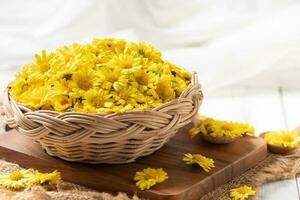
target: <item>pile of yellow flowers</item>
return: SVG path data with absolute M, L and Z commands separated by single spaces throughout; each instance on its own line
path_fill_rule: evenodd
M 0 175 L 0 186 L 7 187 L 5 188 L 20 189 L 27 187 L 25 186 L 34 185 L 47 185 L 49 186 L 58 184 L 61 179 L 60 173 L 56 171 L 54 171 L 51 173 L 42 173 L 36 170 L 31 169 L 28 169 L 24 170 L 17 170 L 5 175 Z
M 300 146 L 300 138 L 299 134 L 295 131 L 294 130 L 292 131 L 272 131 L 267 133 L 263 135 L 264 140 L 269 144 L 277 146 L 290 147 L 292 147 L 291 148 Z
M 232 138 L 243 135 L 246 133 L 254 133 L 255 129 L 250 125 L 246 123 L 233 122 L 229 121 L 224 121 L 218 120 L 211 118 L 207 118 L 205 119 L 199 123 L 189 131 L 190 135 L 193 137 L 200 133 L 205 135 L 209 135 L 213 137 L 222 137 L 224 136 Z
M 25 65 L 15 79 L 10 85 L 10 94 L 18 103 L 22 103 L 35 110 L 40 109 L 54 110 L 59 112 L 68 111 L 99 113 L 105 114 L 110 113 L 116 113 L 134 110 L 150 109 L 176 98 L 186 89 L 190 82 L 191 74 L 186 71 L 167 61 L 162 60 L 160 51 L 148 44 L 144 43 L 135 43 L 111 38 L 113 39 L 94 39 L 91 43 L 85 44 L 74 44 L 67 46 L 63 46 L 48 54 L 43 50 L 41 55 L 35 55 L 35 60 L 30 64 Z

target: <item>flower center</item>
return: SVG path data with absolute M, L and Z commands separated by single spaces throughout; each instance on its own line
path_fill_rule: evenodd
M 151 179 L 155 179 L 156 177 L 156 175 L 154 174 L 149 174 L 149 173 L 145 175 L 145 179 L 147 180 Z
M 222 129 L 225 131 L 230 131 L 234 130 L 233 127 L 232 127 L 229 125 L 224 124 L 224 125 L 221 126 L 221 130 Z
M 282 140 L 285 142 L 293 142 L 294 140 L 295 139 L 288 135 L 284 136 L 283 135 Z
M 93 106 L 97 108 L 98 108 L 102 107 L 104 103 L 103 102 L 102 98 L 100 97 L 94 97 L 91 102 L 92 102 Z
M 15 181 L 17 181 L 23 178 L 24 177 L 22 173 L 18 171 L 16 171 L 9 174 L 9 179 Z
M 78 82 L 79 89 L 80 88 L 84 90 L 88 90 L 92 87 L 92 83 L 90 81 L 86 80 L 82 80 Z
M 64 98 L 60 101 L 61 105 L 65 105 L 69 104 L 69 102 L 67 98 Z

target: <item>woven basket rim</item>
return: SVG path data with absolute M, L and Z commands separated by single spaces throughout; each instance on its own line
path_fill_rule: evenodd
M 69 111 L 65 112 L 56 111 L 52 110 L 41 109 L 37 110 L 33 110 L 25 104 L 19 103 L 14 100 L 9 93 L 9 87 L 7 86 L 4 92 L 4 98 L 5 98 L 10 102 L 14 102 L 21 110 L 27 112 L 25 113 L 33 112 L 38 113 L 36 112 L 45 113 L 51 113 L 57 115 L 65 114 L 67 113 L 69 114 L 74 113 L 78 114 L 78 113 L 86 115 L 96 116 L 107 117 L 112 117 L 125 115 L 132 114 L 144 114 L 158 111 L 159 110 L 173 104 L 171 103 L 175 101 L 179 101 L 183 98 L 182 95 L 189 90 L 190 87 L 197 85 L 199 85 L 199 89 L 201 90 L 201 86 L 198 81 L 197 73 L 192 71 L 191 76 L 191 81 L 187 88 L 182 92 L 180 96 L 165 103 L 161 104 L 161 105 L 151 109 L 140 110 L 128 111 L 117 113 L 112 113 L 106 114 L 96 113 L 76 112 Z M 201 91 L 201 96 L 203 97 L 202 93 Z
M 50 156 L 56 156 L 65 160 L 89 163 L 110 163 L 112 164 L 134 162 L 138 157 L 149 155 L 160 148 L 174 136 L 178 129 L 191 122 L 202 102 L 203 98 L 203 94 L 195 72 L 193 72 L 189 86 L 183 91 L 179 97 L 172 100 L 152 109 L 129 111 L 122 113 L 103 114 L 97 113 L 65 112 L 60 112 L 49 110 L 32 110 L 25 105 L 16 103 L 9 95 L 9 87 L 5 92 L 3 102 L 6 123 L 12 128 L 16 128 L 22 134 L 39 143 L 46 151 Z

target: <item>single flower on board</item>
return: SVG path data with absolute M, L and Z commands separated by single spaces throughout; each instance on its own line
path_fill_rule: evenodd
M 201 167 L 204 171 L 209 172 L 214 167 L 214 160 L 201 155 L 202 154 L 196 154 L 186 153 L 188 154 L 184 154 L 183 158 L 183 162 L 184 160 L 186 164 L 191 165 L 197 165 Z
M 292 148 L 300 146 L 300 137 L 298 133 L 294 130 L 290 131 L 280 130 L 282 131 L 274 131 L 268 132 L 263 135 L 263 138 L 267 143 L 275 146 L 290 147 Z
M 235 188 L 230 190 L 230 196 L 232 199 L 233 200 L 244 200 L 248 198 L 250 197 L 248 196 L 254 196 L 256 192 L 251 188 L 253 187 L 245 186 L 241 186 L 243 187 Z
M 32 178 L 29 182 L 30 185 L 36 184 L 41 185 L 46 185 L 44 184 L 50 185 L 54 185 L 58 184 L 61 180 L 61 176 L 59 172 L 57 171 L 56 170 L 50 173 L 42 173 L 36 170 L 33 172 L 33 176 Z
M 155 184 L 160 183 L 166 180 L 168 177 L 167 173 L 161 168 L 157 169 L 153 168 L 147 168 L 142 171 L 138 172 L 137 171 L 134 177 L 134 180 L 137 181 L 136 184 L 141 190 L 150 189 L 150 187 L 154 186 Z
M 254 127 L 246 123 L 242 123 L 229 121 L 224 121 L 218 120 L 211 118 L 206 118 L 198 123 L 197 126 L 194 127 L 189 130 L 189 135 L 190 133 L 191 137 L 195 137 L 197 134 L 201 134 L 210 136 L 215 137 L 226 137 L 235 138 L 235 137 L 243 135 L 247 133 L 253 134 L 255 131 Z

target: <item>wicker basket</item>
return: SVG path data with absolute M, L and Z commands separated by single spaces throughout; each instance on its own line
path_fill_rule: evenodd
M 6 90 L 3 103 L 6 123 L 12 128 L 17 129 L 19 133 L 23 134 L 40 144 L 50 156 L 56 156 L 65 160 L 89 163 L 127 163 L 135 161 L 139 157 L 149 155 L 163 146 L 178 130 L 178 129 L 191 122 L 197 112 L 202 101 L 203 96 L 195 73 L 193 73 L 190 84 L 180 97 L 151 110 L 134 111 L 116 114 L 110 114 L 106 115 L 71 112 L 62 113 L 48 110 L 41 110 L 33 111 L 24 105 L 18 104 L 10 97 L 8 89 Z

